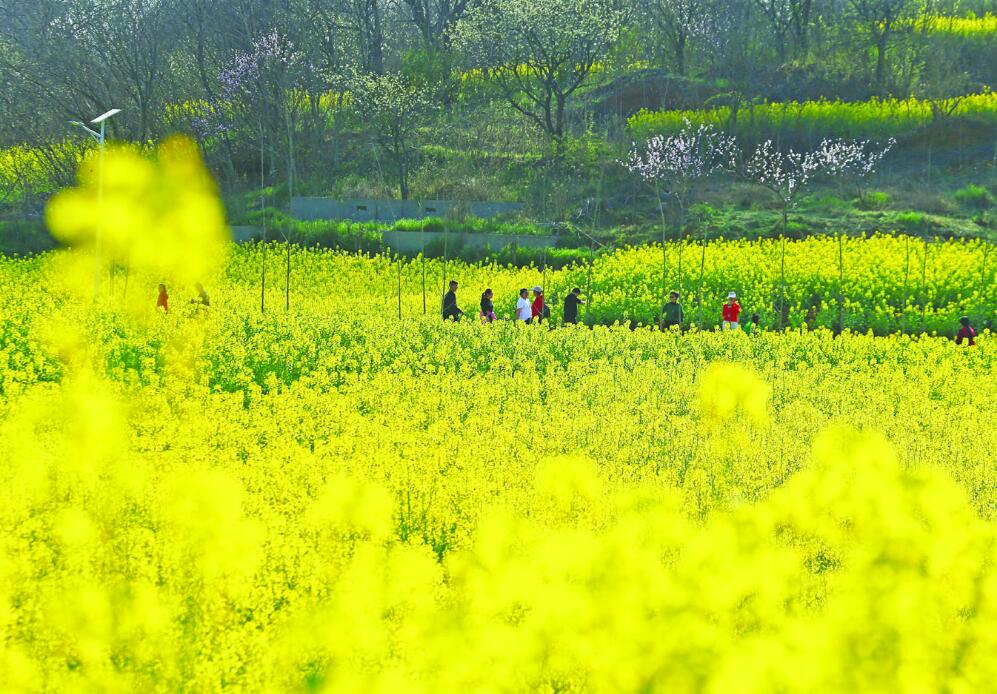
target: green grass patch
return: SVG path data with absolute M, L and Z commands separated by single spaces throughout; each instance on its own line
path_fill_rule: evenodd
M 961 204 L 965 206 L 980 210 L 985 210 L 993 205 L 994 200 L 993 196 L 986 187 L 973 184 L 969 184 L 955 192 L 954 197 Z

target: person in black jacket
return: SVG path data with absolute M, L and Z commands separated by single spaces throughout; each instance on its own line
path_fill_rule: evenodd
M 482 323 L 489 323 L 494 322 L 497 318 L 494 311 L 493 292 L 491 288 L 487 288 L 482 295 L 480 303 L 480 309 L 479 318 Z
M 457 304 L 456 292 L 458 288 L 458 282 L 452 279 L 449 284 L 449 291 L 444 295 L 442 307 L 442 316 L 443 320 L 451 319 L 458 322 L 463 315 Z
M 679 302 L 680 295 L 676 290 L 669 293 L 669 302 L 664 305 L 661 316 L 659 326 L 662 331 L 667 331 L 677 326 L 681 331 L 682 323 L 684 318 L 682 306 Z
M 566 297 L 564 301 L 563 324 L 576 324 L 578 319 L 578 309 L 579 305 L 584 305 L 585 301 L 580 298 L 581 292 L 580 288 L 574 288 Z

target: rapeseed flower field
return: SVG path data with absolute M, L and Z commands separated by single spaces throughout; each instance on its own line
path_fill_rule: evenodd
M 819 236 L 797 241 L 775 239 L 668 242 L 665 252 L 665 288 L 681 292 L 687 326 L 710 330 L 719 325 L 721 305 L 733 289 L 748 315 L 758 312 L 762 328 L 841 328 L 863 333 L 925 332 L 954 337 L 962 315 L 969 315 L 980 329 L 997 326 L 997 254 L 992 243 L 981 240 L 927 240 L 904 236 L 878 235 L 871 237 Z M 438 314 L 448 279 L 460 281 L 459 305 L 474 317 L 482 291 L 492 288 L 497 316 L 512 319 L 519 290 L 543 284 L 555 321 L 560 319 L 563 299 L 574 286 L 580 288 L 589 301 L 579 314 L 588 324 L 657 324 L 662 302 L 662 246 L 624 247 L 595 257 L 590 272 L 587 263 L 559 269 L 416 258 L 412 260 L 381 253 L 371 257 L 336 251 L 293 247 L 291 251 L 291 305 L 298 310 L 304 306 L 327 315 L 358 312 L 398 318 L 400 298 L 402 319 Z M 223 280 L 233 283 L 224 300 L 248 312 L 259 308 L 261 271 L 265 260 L 267 280 L 266 306 L 284 310 L 287 257 L 283 243 L 240 247 L 231 254 Z
M 434 293 L 428 316 L 421 314 L 421 291 L 405 291 L 400 321 L 389 287 L 392 260 L 299 250 L 294 257 L 292 310 L 284 311 L 279 257 L 268 277 L 267 312 L 260 313 L 259 249 L 225 251 L 213 227 L 180 235 L 190 253 L 148 253 L 148 238 L 132 243 L 125 219 L 107 242 L 100 294 L 91 298 L 91 237 L 74 226 L 74 249 L 27 260 L 0 259 L 0 688 L 4 691 L 163 691 L 552 692 L 989 691 L 997 679 L 997 407 L 996 349 L 988 331 L 972 349 L 930 334 L 881 336 L 825 330 L 665 333 L 622 326 L 560 327 L 440 322 Z M 133 184 L 165 186 L 205 210 L 207 186 L 194 169 L 176 167 L 173 150 L 122 183 L 119 194 L 139 217 L 163 208 L 159 197 L 134 195 Z M 515 287 L 533 270 L 452 266 L 471 274 L 463 282 Z M 194 302 L 192 268 L 211 293 L 210 307 Z M 168 283 L 169 312 L 155 308 L 159 282 Z M 88 205 L 85 185 L 62 203 Z M 164 227 L 154 227 L 159 245 L 174 242 Z
M 755 137 L 771 137 L 778 133 L 794 133 L 808 137 L 886 138 L 903 134 L 932 123 L 932 100 L 910 97 L 905 99 L 889 98 L 874 98 L 867 101 L 816 100 L 764 103 L 739 107 L 734 119 L 728 106 L 704 110 L 642 110 L 628 119 L 627 125 L 633 136 L 638 140 L 658 134 L 669 134 L 679 132 L 687 120 L 696 126 L 703 124 L 721 125 L 736 121 L 740 135 Z M 941 103 L 955 115 L 992 125 L 997 119 L 997 94 L 987 90 Z M 979 20 L 929 19 L 933 31 L 961 35 L 978 35 L 987 40 L 993 36 L 993 16 Z

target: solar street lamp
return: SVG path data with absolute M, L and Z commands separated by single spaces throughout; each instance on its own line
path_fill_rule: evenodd
M 71 124 L 83 129 L 98 143 L 99 149 L 98 178 L 98 221 L 95 233 L 95 254 L 94 287 L 93 291 L 95 300 L 99 292 L 100 273 L 101 230 L 103 222 L 103 178 L 105 139 L 105 122 L 122 111 L 116 108 L 108 111 L 91 120 L 90 124 L 99 126 L 99 131 L 92 128 L 80 121 L 70 121 Z

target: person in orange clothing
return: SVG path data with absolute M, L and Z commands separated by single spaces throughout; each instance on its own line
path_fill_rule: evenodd
M 169 310 L 168 303 L 169 298 L 165 284 L 159 284 L 158 288 L 159 292 L 156 305 L 157 309 L 161 306 L 166 314 Z

